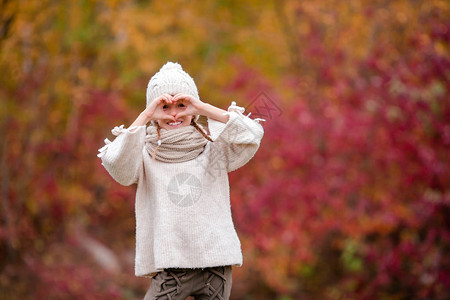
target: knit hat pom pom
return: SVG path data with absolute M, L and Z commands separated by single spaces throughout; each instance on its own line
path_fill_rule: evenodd
M 171 62 L 167 62 L 161 69 L 161 71 L 168 70 L 182 70 L 182 68 L 180 64 Z
M 147 87 L 146 98 L 147 106 L 155 99 L 165 93 L 174 95 L 180 93 L 190 95 L 195 98 L 199 98 L 198 91 L 194 81 L 190 75 L 184 71 L 179 63 L 173 62 L 166 62 L 161 68 L 150 80 Z

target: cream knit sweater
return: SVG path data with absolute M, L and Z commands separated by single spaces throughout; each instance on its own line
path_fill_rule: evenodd
M 191 160 L 178 163 L 166 163 L 152 159 L 145 147 L 146 126 L 139 126 L 128 129 L 117 127 L 112 131 L 117 136 L 112 143 L 105 139 L 106 145 L 99 150 L 103 166 L 116 181 L 123 185 L 137 184 L 135 208 L 136 220 L 136 243 L 135 272 L 136 276 L 150 276 L 165 268 L 201 268 L 228 265 L 242 265 L 242 253 L 239 239 L 235 230 L 231 215 L 228 173 L 246 164 L 254 155 L 259 147 L 264 131 L 258 120 L 253 120 L 243 114 L 244 109 L 233 104 L 228 109 L 229 120 L 226 124 L 209 118 L 208 125 L 213 142 L 208 142 L 199 156 Z

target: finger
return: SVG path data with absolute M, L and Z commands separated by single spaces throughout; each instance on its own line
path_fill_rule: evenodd
M 163 95 L 159 96 L 155 101 L 157 106 L 164 105 L 162 104 L 167 103 L 167 100 L 165 96 Z
M 177 99 L 183 96 L 183 94 L 181 93 L 176 93 L 178 94 L 174 95 L 173 99 L 174 97 L 174 99 L 177 98 Z
M 174 116 L 167 114 L 164 113 L 164 115 L 163 113 L 159 119 L 163 121 L 173 121 L 175 122 L 176 120 Z
M 169 94 L 165 93 L 164 95 L 163 93 L 164 98 L 168 104 L 171 104 L 172 102 L 172 96 Z
M 180 94 L 176 94 L 173 99 L 174 99 L 174 103 L 175 102 L 182 100 L 187 98 L 186 97 L 184 94 L 178 93 Z
M 175 115 L 175 119 L 177 119 L 185 117 L 190 115 L 192 114 L 190 114 L 185 111 L 181 112 L 179 112 L 179 113 Z
M 175 116 L 172 116 L 174 115 L 168 113 L 163 110 L 162 109 L 162 114 L 163 118 L 169 120 L 176 121 Z
M 180 106 L 182 104 L 184 104 L 184 108 L 186 108 L 189 103 L 190 102 L 185 101 L 185 99 L 180 99 L 177 101 L 177 105 Z
M 151 102 L 151 105 L 157 105 L 162 101 L 162 97 L 160 96 L 156 98 Z
M 179 112 L 179 113 L 175 115 L 175 119 L 178 119 L 183 117 L 186 116 L 186 113 L 183 112 Z
M 174 117 L 170 116 L 166 117 L 168 118 L 161 119 L 165 122 L 170 122 L 168 121 L 175 122 L 176 122 L 176 119 Z
M 156 105 L 156 106 L 155 110 L 156 109 L 163 111 L 163 107 L 167 102 L 167 100 L 163 97 L 161 97 Z

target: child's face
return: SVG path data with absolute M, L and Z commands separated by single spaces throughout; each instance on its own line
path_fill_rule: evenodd
M 159 126 L 164 129 L 169 130 L 170 130 L 187 126 L 189 126 L 193 117 L 192 115 L 186 115 L 184 116 L 178 117 L 175 122 L 171 120 L 170 121 L 166 120 L 157 120 Z M 163 108 L 164 112 L 170 115 L 175 117 L 177 114 L 186 110 L 186 105 L 180 102 L 175 102 L 177 103 L 170 103 L 172 104 L 164 103 Z

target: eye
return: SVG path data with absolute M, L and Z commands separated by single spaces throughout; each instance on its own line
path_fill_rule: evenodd
M 181 107 L 185 107 L 185 105 L 181 103 L 177 106 Z
M 168 107 L 169 106 L 165 105 L 164 104 L 163 109 L 167 109 Z

